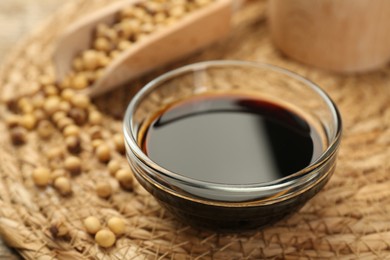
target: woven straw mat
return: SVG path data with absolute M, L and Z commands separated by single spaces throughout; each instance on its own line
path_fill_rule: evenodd
M 86 151 L 83 158 L 86 173 L 72 180 L 74 195 L 68 198 L 63 198 L 50 188 L 39 190 L 33 185 L 30 175 L 34 166 L 45 164 L 45 151 L 61 142 L 59 138 L 43 143 L 31 132 L 27 144 L 17 148 L 11 145 L 4 120 L 0 120 L 0 151 L 1 155 L 0 172 L 0 233 L 7 244 L 16 249 L 23 257 L 31 259 L 81 259 L 85 258 L 104 259 L 241 259 L 288 258 L 390 259 L 390 67 L 385 67 L 377 71 L 361 75 L 339 75 L 308 67 L 288 59 L 280 54 L 272 45 L 267 27 L 264 1 L 252 1 L 235 15 L 233 31 L 228 39 L 167 68 L 160 69 L 132 84 L 137 87 L 168 69 L 197 61 L 212 59 L 235 59 L 261 61 L 278 65 L 299 73 L 323 87 L 337 103 L 343 117 L 344 134 L 336 171 L 327 186 L 297 213 L 288 219 L 257 233 L 223 235 L 194 229 L 179 222 L 157 204 L 154 199 L 138 185 L 132 193 L 119 190 L 108 200 L 99 199 L 94 192 L 94 184 L 97 179 L 111 181 L 105 167 Z M 54 73 L 51 55 L 57 37 L 70 22 L 112 1 L 106 0 L 79 0 L 70 2 L 22 42 L 14 48 L 0 70 L 0 85 L 2 98 L 33 91 L 40 73 Z M 127 228 L 126 232 L 111 249 L 103 249 L 97 246 L 93 238 L 84 231 L 82 220 L 89 215 L 95 215 L 104 221 L 111 216 L 121 216 L 126 220 Z M 105 114 L 106 125 L 118 132 L 121 127 L 120 119 L 131 96 L 127 88 L 122 88 L 94 101 Z M 49 230 L 50 224 L 64 219 L 70 231 L 69 237 L 54 240 Z M 3 119 L 7 112 L 2 103 L 0 115 Z

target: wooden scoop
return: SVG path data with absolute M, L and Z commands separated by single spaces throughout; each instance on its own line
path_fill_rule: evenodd
M 99 95 L 123 84 L 157 67 L 164 65 L 225 37 L 229 31 L 230 27 L 230 21 L 232 14 L 234 0 L 217 0 L 204 7 L 187 14 L 177 22 L 162 28 L 152 33 L 145 38 L 139 41 L 123 52 L 105 68 L 103 74 L 93 85 L 86 88 L 85 90 L 88 95 L 93 96 Z M 54 58 L 58 79 L 61 81 L 72 68 L 72 60 L 82 51 L 87 49 L 91 46 L 92 34 L 98 23 L 113 24 L 118 11 L 123 8 L 135 4 L 141 0 L 128 0 L 114 4 L 87 17 L 73 25 L 63 34 L 55 51 Z

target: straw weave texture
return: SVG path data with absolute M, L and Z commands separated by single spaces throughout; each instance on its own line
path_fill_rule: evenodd
M 3 118 L 8 113 L 2 103 L 0 109 L 0 155 L 0 233 L 7 244 L 28 259 L 233 259 L 296 259 L 300 258 L 325 259 L 390 259 L 390 66 L 368 74 L 343 76 L 308 67 L 290 60 L 279 53 L 272 45 L 267 27 L 264 1 L 253 1 L 236 14 L 233 30 L 228 39 L 171 66 L 171 68 L 197 61 L 212 59 L 235 59 L 261 61 L 281 66 L 298 73 L 317 83 L 327 91 L 339 107 L 343 118 L 344 134 L 336 171 L 330 181 L 322 191 L 297 213 L 290 218 L 264 230 L 255 233 L 223 235 L 193 229 L 177 221 L 160 207 L 154 199 L 138 185 L 133 192 L 125 192 L 118 189 L 109 200 L 98 199 L 93 188 L 97 179 L 111 181 L 103 165 L 97 162 L 88 150 L 82 155 L 86 172 L 73 181 L 74 195 L 68 198 L 61 197 L 51 188 L 41 190 L 35 187 L 31 180 L 31 171 L 35 166 L 47 163 L 46 151 L 53 147 L 61 145 L 62 138 L 52 138 L 50 142 L 43 142 L 33 133 L 29 133 L 27 145 L 16 148 L 11 144 Z M 59 35 L 69 23 L 95 9 L 104 6 L 110 0 L 79 0 L 70 2 L 13 49 L 0 69 L 0 96 L 4 98 L 30 92 L 35 88 L 38 77 L 43 73 L 55 74 L 51 58 L 54 45 Z M 104 221 L 110 216 L 122 216 L 126 221 L 127 227 L 126 234 L 119 239 L 113 248 L 106 250 L 99 248 L 91 237 L 84 230 L 81 220 L 90 215 L 95 215 Z M 131 96 L 128 85 L 94 101 L 106 115 L 105 120 L 111 131 L 119 131 L 121 127 L 120 119 Z M 52 224 L 63 220 L 70 231 L 69 237 L 54 240 L 49 229 Z M 161 69 L 130 85 L 139 86 L 168 69 Z

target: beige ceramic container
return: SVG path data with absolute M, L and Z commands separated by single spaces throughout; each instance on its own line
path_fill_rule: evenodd
M 270 0 L 268 8 L 270 27 L 274 43 L 287 55 L 297 60 L 307 64 L 331 70 L 343 72 L 358 72 L 372 70 L 384 65 L 390 60 L 390 1 L 386 0 L 298 0 L 293 1 L 277 0 Z

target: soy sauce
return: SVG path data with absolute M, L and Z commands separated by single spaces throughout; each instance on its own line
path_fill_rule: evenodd
M 174 104 L 156 114 L 154 118 L 149 124 L 141 141 L 143 150 L 154 162 L 168 170 L 190 178 L 208 182 L 224 184 L 250 184 L 268 182 L 288 176 L 304 168 L 317 159 L 323 150 L 323 144 L 319 135 L 315 128 L 299 114 L 273 102 L 243 95 L 226 94 L 222 95 L 211 95 L 197 96 Z

